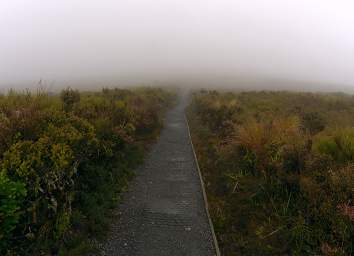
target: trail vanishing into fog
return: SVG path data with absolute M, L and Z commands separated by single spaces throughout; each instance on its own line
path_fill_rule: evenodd
M 102 247 L 102 255 L 167 255 L 171 256 L 178 255 L 187 255 L 202 256 L 215 255 L 215 246 L 213 241 L 212 230 L 208 219 L 203 197 L 203 192 L 185 118 L 184 109 L 188 101 L 184 96 L 178 106 L 168 112 L 165 119 L 164 128 L 158 141 L 152 148 L 143 166 L 137 170 L 137 176 L 130 187 L 118 209 L 118 217 L 113 225 L 109 240 Z

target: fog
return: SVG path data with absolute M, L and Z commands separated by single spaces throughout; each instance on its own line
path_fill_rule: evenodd
M 96 87 L 105 85 L 182 83 L 181 84 L 217 87 L 223 86 L 245 88 L 326 90 L 343 91 L 354 91 L 354 2 L 350 0 L 206 0 L 106 0 L 98 1 L 76 0 L 46 1 L 40 0 L 1 0 L 0 5 L 0 88 L 17 87 L 21 88 L 38 86 L 38 80 L 50 86 L 77 86 Z

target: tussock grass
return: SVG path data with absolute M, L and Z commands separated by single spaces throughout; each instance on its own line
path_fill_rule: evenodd
M 202 91 L 194 94 L 192 102 L 188 109 L 188 114 L 192 130 L 192 135 L 202 172 L 204 176 L 213 221 L 223 255 L 352 255 L 354 247 L 354 207 L 353 203 L 354 195 L 354 97 L 343 94 L 325 94 L 278 92 L 232 92 Z

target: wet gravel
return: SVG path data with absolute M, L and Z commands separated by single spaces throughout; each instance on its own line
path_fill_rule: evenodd
M 183 98 L 179 105 L 167 113 L 164 128 L 159 139 L 156 144 L 152 146 L 143 166 L 138 168 L 136 177 L 130 185 L 130 189 L 125 194 L 116 212 L 116 217 L 113 221 L 109 237 L 105 243 L 100 245 L 101 255 L 152 255 L 157 256 L 161 255 L 176 256 L 183 255 L 204 256 L 215 255 L 212 235 L 204 205 L 202 190 L 184 116 L 184 110 L 187 99 Z

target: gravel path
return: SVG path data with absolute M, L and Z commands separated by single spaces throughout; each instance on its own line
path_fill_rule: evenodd
M 130 189 L 125 195 L 117 211 L 117 217 L 112 226 L 111 233 L 108 240 L 101 247 L 102 255 L 152 255 L 157 256 L 161 255 L 168 256 L 182 255 L 203 256 L 215 255 L 215 252 L 211 230 L 207 217 L 203 199 L 202 190 L 184 116 L 184 109 L 186 105 L 186 99 L 184 96 L 179 105 L 167 113 L 164 128 L 158 141 L 151 149 L 143 166 L 137 170 L 137 176 L 131 184 Z

